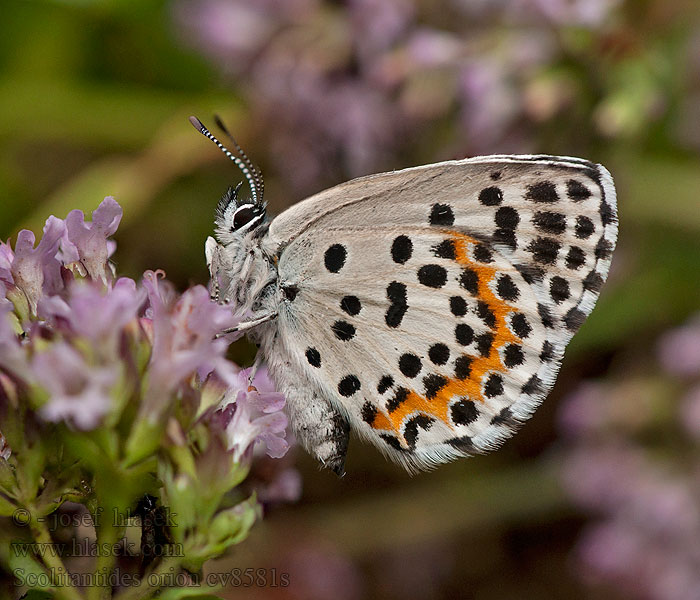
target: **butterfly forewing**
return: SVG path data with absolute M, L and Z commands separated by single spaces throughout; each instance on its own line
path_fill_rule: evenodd
M 286 211 L 272 223 L 267 243 L 278 256 L 279 286 L 295 289 L 294 298 L 280 307 L 277 328 L 292 369 L 297 369 L 349 420 L 352 428 L 408 467 L 423 468 L 460 456 L 493 448 L 534 411 L 553 384 L 566 344 L 592 309 L 607 272 L 617 233 L 615 194 L 610 175 L 601 167 L 578 159 L 510 156 L 470 159 L 361 178 L 322 193 Z

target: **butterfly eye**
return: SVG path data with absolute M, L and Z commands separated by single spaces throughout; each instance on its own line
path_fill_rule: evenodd
M 245 206 L 238 209 L 235 213 L 233 218 L 233 222 L 232 231 L 237 230 L 249 223 L 256 215 L 254 208 L 251 206 Z

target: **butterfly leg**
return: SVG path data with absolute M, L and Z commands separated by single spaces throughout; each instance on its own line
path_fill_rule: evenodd
M 278 313 L 272 312 L 251 320 L 249 321 L 243 321 L 234 327 L 228 328 L 220 332 L 216 337 L 222 337 L 230 333 L 237 332 L 246 331 L 276 318 Z

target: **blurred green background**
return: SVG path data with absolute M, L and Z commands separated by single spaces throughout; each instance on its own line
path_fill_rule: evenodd
M 241 178 L 231 164 L 186 121 L 191 113 L 211 125 L 217 112 L 266 176 L 266 196 L 273 214 L 315 191 L 361 174 L 484 153 L 548 153 L 582 156 L 607 165 L 619 187 L 620 239 L 609 280 L 596 310 L 572 343 L 554 392 L 520 433 L 495 454 L 466 460 L 411 478 L 370 448 L 352 444 L 345 479 L 321 470 L 299 450 L 294 458 L 305 488 L 298 504 L 268 506 L 266 518 L 233 556 L 211 569 L 265 568 L 268 582 L 288 572 L 290 586 L 226 587 L 229 598 L 700 598 L 699 436 L 700 416 L 685 399 L 696 392 L 699 371 L 675 369 L 673 356 L 700 356 L 700 332 L 683 346 L 672 338 L 700 307 L 700 6 L 696 0 L 346 0 L 209 0 L 145 1 L 36 0 L 5 3 L 0 40 L 0 235 L 6 240 L 24 226 L 38 231 L 49 213 L 63 218 L 73 207 L 91 212 L 105 195 L 113 195 L 125 209 L 115 259 L 119 273 L 137 278 L 146 269 L 162 268 L 181 289 L 208 280 L 202 251 L 218 197 Z M 655 481 L 653 507 L 671 507 L 653 516 L 636 509 L 634 498 L 651 494 L 647 481 Z M 603 386 L 600 403 L 576 401 L 583 381 Z M 637 480 L 616 460 L 631 448 L 642 463 Z M 599 483 L 591 502 L 569 484 L 578 477 Z M 603 480 L 628 491 L 613 504 L 602 502 Z M 649 549 L 663 546 L 685 570 L 675 572 Z M 232 352 L 242 364 L 252 358 L 251 348 L 243 343 Z M 689 502 L 673 504 L 668 487 L 684 489 Z M 620 469 L 606 481 L 596 470 L 615 463 Z M 601 415 L 579 426 L 587 407 Z

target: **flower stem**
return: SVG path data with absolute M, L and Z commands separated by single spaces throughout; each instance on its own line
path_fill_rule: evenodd
M 180 567 L 180 562 L 179 558 L 173 557 L 167 557 L 160 561 L 156 567 L 148 571 L 141 580 L 141 585 L 132 587 L 126 588 L 115 597 L 115 600 L 146 600 L 150 598 L 162 587 L 165 576 L 178 572 Z
M 59 600 L 83 600 L 82 596 L 78 590 L 70 584 L 70 580 L 68 576 L 68 572 L 60 557 L 57 553 L 52 552 L 53 541 L 44 520 L 32 518 L 31 525 L 31 530 L 38 547 L 45 549 L 41 557 L 42 560 L 49 569 L 49 575 L 53 583 L 55 596 Z
M 112 590 L 110 582 L 110 576 L 114 568 L 116 558 L 114 548 L 120 537 L 120 529 L 107 519 L 100 527 L 96 527 L 97 545 L 99 550 L 95 564 L 95 581 L 99 581 L 101 577 L 104 582 L 103 586 L 93 586 L 87 589 L 87 596 L 88 600 L 109 600 L 112 596 Z

